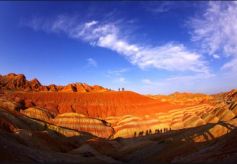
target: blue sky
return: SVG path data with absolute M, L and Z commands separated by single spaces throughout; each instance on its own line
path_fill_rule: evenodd
M 63 85 L 73 82 L 85 82 L 92 85 L 97 84 L 117 90 L 119 87 L 145 94 L 167 94 L 177 91 L 215 93 L 229 90 L 237 87 L 237 2 L 170 2 L 166 1 L 160 2 L 61 2 L 0 2 L 0 74 L 6 74 L 12 72 L 25 74 L 28 79 L 36 77 L 44 84 L 54 84 Z

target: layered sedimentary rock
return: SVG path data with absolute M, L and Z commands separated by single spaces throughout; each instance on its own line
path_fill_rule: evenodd
M 53 115 L 46 110 L 41 108 L 33 107 L 29 108 L 28 108 L 24 110 L 21 110 L 21 114 L 22 113 L 27 116 L 32 118 L 41 120 L 46 122 L 50 122 L 50 119 L 54 118 L 53 117 Z
M 172 104 L 187 105 L 197 105 L 201 103 L 205 103 L 209 102 L 209 101 L 214 99 L 214 97 L 213 96 L 199 93 L 185 93 L 175 92 L 175 93 L 168 95 L 148 95 L 149 97 L 160 100 L 164 102 L 168 102 Z
M 64 127 L 76 130 L 81 131 L 87 132 L 99 137 L 106 138 L 108 138 L 112 136 L 113 134 L 113 128 L 110 127 L 110 124 L 102 120 L 91 118 L 85 117 L 84 115 L 75 113 L 64 113 L 66 114 L 62 114 L 58 115 L 54 120 L 53 118 L 53 123 L 58 126 Z
M 0 79 L 0 87 L 1 89 L 10 90 L 14 91 L 15 90 L 30 91 L 34 90 L 35 91 L 42 89 L 43 90 L 47 87 L 43 87 L 40 82 L 36 79 L 34 79 L 30 81 L 26 80 L 26 79 L 25 75 L 21 74 L 17 74 L 11 73 L 10 74 L 3 76 L 1 74 Z
M 57 126 L 51 123 L 48 123 L 49 120 L 45 120 L 50 116 L 41 113 L 42 115 L 40 116 L 37 111 L 38 116 L 36 116 L 31 113 L 28 111 L 24 113 L 20 113 L 17 111 L 10 111 L 3 109 L 5 108 L 0 108 L 0 122 L 1 126 L 0 127 L 9 129 L 13 132 L 15 133 L 17 129 L 23 129 L 35 131 L 43 131 L 54 132 L 58 134 L 69 137 L 74 136 L 83 136 L 84 134 L 83 132 L 79 132 L 79 131 L 68 128 Z M 31 111 L 35 109 L 30 109 Z
M 58 86 L 54 85 L 46 86 L 42 86 L 37 79 L 28 82 L 23 75 L 10 74 L 7 76 L 1 76 L 1 87 L 18 89 L 33 88 L 36 90 L 43 87 L 49 92 L 7 92 L 3 94 L 9 101 L 4 100 L 0 101 L 0 106 L 12 111 L 19 111 L 26 116 L 59 126 L 80 131 L 84 131 L 103 138 L 108 138 L 112 136 L 113 138 L 122 137 L 128 138 L 166 132 L 205 125 L 209 123 L 217 123 L 221 121 L 228 121 L 234 119 L 237 113 L 236 96 L 236 90 L 217 96 L 210 96 L 202 94 L 179 93 L 175 93 L 168 96 L 152 98 L 128 91 L 118 92 L 103 92 L 107 90 L 99 86 L 90 86 L 84 83 L 72 83 L 66 86 Z M 20 104 L 24 105 L 23 109 L 22 107 Z
M 163 129 L 164 127 L 157 119 L 153 118 L 141 118 L 133 116 L 126 116 L 122 118 L 121 119 L 121 120 L 117 122 L 117 123 L 114 127 L 116 134 L 115 132 L 114 138 L 120 137 L 124 137 L 126 138 L 131 137 L 135 137 L 147 135 L 153 134 L 159 129 Z
M 90 86 L 84 83 L 72 83 L 70 84 L 69 84 L 64 87 L 60 90 L 58 91 L 65 92 L 79 92 L 83 93 L 88 92 L 103 92 L 108 91 L 108 90 L 102 87 L 97 85 L 93 86 Z
M 148 163 L 167 163 L 171 162 L 176 163 L 195 162 L 204 163 L 206 162 L 229 161 L 235 162 L 236 142 L 236 134 L 237 119 L 234 118 L 228 121 L 220 122 L 206 125 L 194 128 L 190 128 L 168 132 L 164 135 L 149 135 L 131 139 L 121 138 L 113 140 L 107 140 L 93 137 L 71 129 L 58 126 L 39 121 L 29 117 L 25 117 L 21 112 L 0 109 L 0 160 L 1 162 L 26 163 L 58 163 L 62 162 L 69 163 L 94 163 Z M 117 120 L 119 125 L 123 125 L 132 120 L 142 120 L 147 125 L 146 119 L 153 119 L 158 116 L 152 116 L 144 115 L 142 118 L 129 115 L 121 117 L 108 117 L 108 120 L 113 122 Z M 178 116 L 178 112 L 174 110 L 169 112 L 173 115 Z M 168 120 L 171 118 L 167 118 L 165 113 L 158 118 L 163 118 Z M 81 118 L 86 118 L 85 115 L 77 114 Z M 69 113 L 64 116 L 71 116 L 76 114 Z M 197 106 L 197 110 L 205 107 Z
M 160 99 L 151 98 L 132 92 L 100 92 L 80 83 L 74 83 L 62 92 L 64 86 L 58 86 L 54 85 L 48 86 L 40 86 L 38 80 L 32 80 L 30 85 L 20 76 L 10 75 L 13 80 L 6 82 L 1 82 L 0 103 L 0 162 L 10 161 L 26 163 L 30 162 L 35 163 L 57 163 L 61 162 L 68 163 L 139 163 L 198 162 L 202 163 L 208 161 L 214 162 L 224 160 L 234 163 L 236 159 L 237 113 L 237 90 L 233 90 L 229 92 L 211 96 L 203 95 L 195 95 L 175 93 L 168 101 Z M 42 91 L 43 87 L 46 92 L 38 92 L 36 88 Z M 26 88 L 35 88 L 34 91 Z M 103 89 L 98 86 L 98 90 Z M 171 100 L 176 100 L 173 104 Z
M 236 115 L 229 109 L 225 106 L 219 107 L 218 105 L 217 107 L 206 104 L 202 104 L 204 105 L 200 105 L 172 110 L 164 113 L 157 113 L 153 115 L 146 115 L 142 117 L 135 116 L 129 115 L 121 117 L 107 117 L 106 120 L 112 124 L 115 131 L 114 138 L 119 137 L 135 137 L 153 134 L 158 133 L 166 133 L 170 131 L 201 126 L 210 123 L 216 123 L 220 121 L 229 121 L 233 119 Z
M 207 105 L 199 105 L 199 106 L 184 108 L 177 109 L 168 111 L 169 112 L 161 113 L 156 113 L 152 115 L 146 115 L 142 117 L 135 116 L 129 115 L 121 117 L 113 118 L 109 117 L 105 119 L 109 122 L 112 122 L 116 133 L 115 133 L 114 137 L 134 137 L 141 136 L 158 133 L 162 133 L 167 132 L 171 130 L 175 130 L 185 128 L 195 127 L 197 126 L 204 125 L 206 122 L 202 120 L 198 113 L 194 113 L 197 112 L 204 113 L 211 106 Z
M 229 92 L 227 92 L 223 94 L 221 94 L 224 99 L 227 103 L 234 102 L 236 102 L 237 100 L 237 89 L 234 89 Z
M 20 91 L 46 91 L 55 92 L 59 91 L 66 92 L 101 92 L 108 91 L 108 89 L 102 87 L 97 85 L 93 86 L 83 83 L 75 83 L 69 84 L 65 86 L 57 86 L 53 84 L 46 86 L 42 85 L 37 79 L 35 79 L 28 81 L 25 76 L 26 75 L 21 74 L 17 74 L 11 73 L 10 74 L 2 76 L 1 74 L 0 77 L 0 90 Z
M 0 108 L 3 108 L 7 110 L 13 111 L 20 110 L 20 109 L 22 106 L 22 104 L 20 103 L 16 103 L 18 102 L 8 100 L 3 98 L 0 98 Z
M 71 93 L 67 92 L 48 92 L 26 93 L 18 92 L 5 94 L 10 98 L 19 97 L 25 100 L 29 103 L 30 102 L 36 106 L 47 109 L 56 111 L 60 114 L 70 112 L 74 112 L 78 113 L 83 114 L 89 117 L 100 118 L 105 118 L 109 116 L 121 116 L 125 115 L 130 114 L 137 116 L 141 116 L 145 114 L 150 114 L 160 112 L 166 112 L 172 109 L 183 107 L 180 105 L 175 105 L 165 102 L 161 102 L 160 100 L 156 100 L 130 91 L 116 92 L 113 91 L 109 92 L 99 92 L 101 93 L 95 92 L 82 93 L 74 92 Z

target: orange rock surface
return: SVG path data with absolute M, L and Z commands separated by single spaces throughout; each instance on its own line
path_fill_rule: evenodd
M 108 124 L 104 121 L 99 119 L 85 117 L 85 116 L 80 114 L 74 113 L 64 113 L 66 114 L 61 114 L 56 116 L 53 120 L 53 123 L 58 126 L 64 127 L 76 130 L 81 131 L 87 132 L 99 137 L 106 138 L 110 138 L 113 134 L 113 128 Z
M 53 84 L 52 84 L 48 86 L 41 85 L 41 84 L 37 79 L 29 80 L 31 81 L 26 80 L 26 79 L 25 75 L 21 74 L 17 74 L 11 73 L 7 75 L 0 75 L 0 90 L 20 91 L 50 91 L 54 92 L 58 91 L 69 92 L 101 92 L 108 91 L 108 89 L 102 87 L 97 85 L 93 86 L 83 83 L 77 83 L 69 84 L 65 86 L 57 86 Z
M 130 114 L 141 116 L 145 114 L 150 114 L 160 112 L 166 112 L 173 109 L 185 106 L 183 105 L 171 104 L 166 102 L 162 102 L 159 100 L 152 99 L 148 97 L 132 92 L 128 91 L 118 92 L 110 91 L 112 92 L 89 93 L 85 93 L 53 92 L 39 92 L 35 93 L 27 92 L 21 92 L 7 93 L 7 96 L 11 98 L 18 97 L 22 98 L 27 102 L 31 102 L 37 106 L 42 108 L 46 108 L 46 109 L 50 106 L 56 108 L 52 110 L 58 111 L 58 113 L 74 112 L 82 114 L 91 117 L 105 118 L 109 116 L 121 116 L 125 115 Z

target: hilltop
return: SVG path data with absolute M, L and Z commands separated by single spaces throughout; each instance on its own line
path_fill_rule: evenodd
M 43 85 L 35 78 L 31 80 L 27 80 L 24 74 L 20 74 L 10 73 L 6 75 L 0 75 L 0 86 L 1 90 L 18 91 L 33 91 L 38 92 L 43 91 L 62 92 L 101 92 L 108 91 L 108 89 L 104 88 L 101 86 L 97 85 L 91 86 L 85 83 L 72 83 L 65 86 L 58 86 L 54 84 L 53 84 L 46 86 Z

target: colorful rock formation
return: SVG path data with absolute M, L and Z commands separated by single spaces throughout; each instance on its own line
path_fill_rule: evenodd
M 145 114 L 153 114 L 159 112 L 166 112 L 172 109 L 184 107 L 180 105 L 174 105 L 166 102 L 162 102 L 159 100 L 152 99 L 148 97 L 132 92 L 128 91 L 118 92 L 110 91 L 112 92 L 91 92 L 87 93 L 53 92 L 40 92 L 34 93 L 28 92 L 24 93 L 20 92 L 10 92 L 5 95 L 12 99 L 15 97 L 18 97 L 24 100 L 26 105 L 27 103 L 29 108 L 31 103 L 41 108 L 44 108 L 61 114 L 63 113 L 74 112 L 78 113 L 83 114 L 89 117 L 100 118 L 105 118 L 109 116 L 121 116 L 125 115 L 130 114 L 137 116 L 141 116 Z
M 21 114 L 22 113 L 27 116 L 31 118 L 37 119 L 40 120 L 47 122 L 51 122 L 50 121 L 51 118 L 52 120 L 53 116 L 51 113 L 44 109 L 35 107 L 31 107 L 23 110 L 21 110 Z
M 85 116 L 80 114 L 74 113 L 64 113 L 66 114 L 62 114 L 58 115 L 54 120 L 53 118 L 53 123 L 58 126 L 64 127 L 76 130 L 81 131 L 87 132 L 99 137 L 106 138 L 110 138 L 113 134 L 113 128 L 106 122 L 102 120 L 98 119 L 85 117 Z
M 134 92 L 125 91 L 121 92 L 106 92 L 103 87 L 96 86 L 92 87 L 81 83 L 73 83 L 66 86 L 67 87 L 54 85 L 46 86 L 42 86 L 38 80 L 27 81 L 23 75 L 10 74 L 6 76 L 0 76 L 0 162 L 43 163 L 57 163 L 61 162 L 75 163 L 79 162 L 84 163 L 137 163 L 198 162 L 202 163 L 208 160 L 212 162 L 227 161 L 235 162 L 236 156 L 237 116 L 237 90 L 233 90 L 229 92 L 209 96 L 201 94 L 180 93 L 176 93 L 169 96 L 154 97 L 141 95 Z
M 26 79 L 25 75 L 21 74 L 17 74 L 11 73 L 7 75 L 0 75 L 0 90 L 20 91 L 48 91 L 55 92 L 59 91 L 66 92 L 104 92 L 109 90 L 97 85 L 93 86 L 83 83 L 77 83 L 69 84 L 65 86 L 57 86 L 53 84 L 47 86 L 41 85 L 41 84 L 37 79 L 29 80 L 31 81 L 26 80 Z
M 168 95 L 147 95 L 150 97 L 154 99 L 157 99 L 162 101 L 163 102 L 168 102 L 172 104 L 177 104 L 182 105 L 186 104 L 187 105 L 198 105 L 196 104 L 211 102 L 209 101 L 214 99 L 214 97 L 213 96 L 199 93 L 185 93 L 175 92 L 175 93 Z

